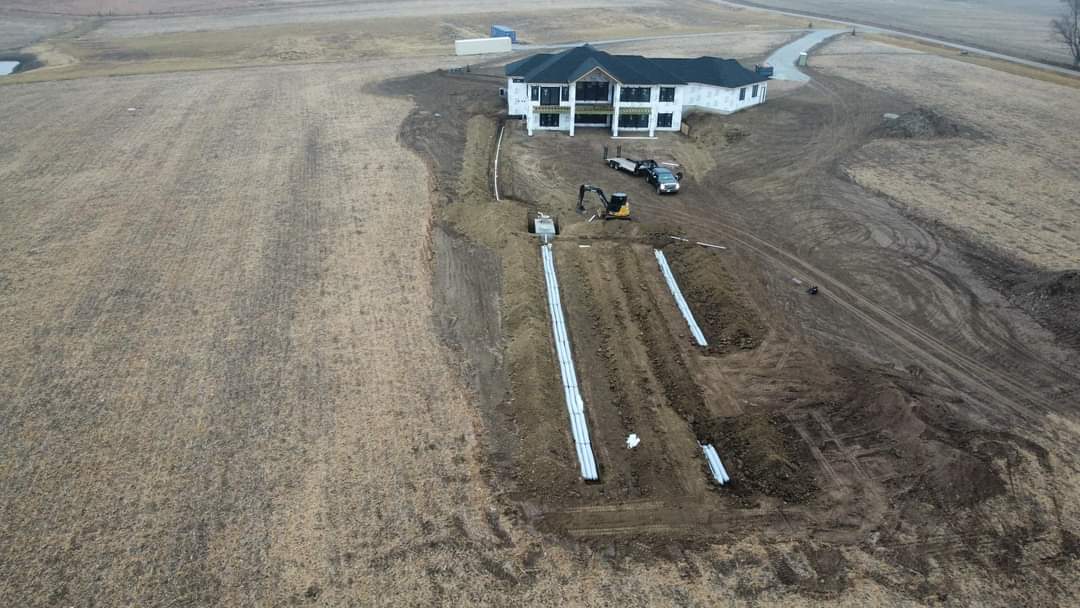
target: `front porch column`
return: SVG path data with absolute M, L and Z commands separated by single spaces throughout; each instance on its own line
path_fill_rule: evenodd
M 621 86 L 619 83 L 615 83 L 613 95 L 612 137 L 618 137 L 619 133 L 619 114 L 620 106 Z
M 533 110 L 533 106 L 530 105 L 527 112 L 526 116 L 526 120 L 527 132 L 528 136 L 533 136 L 533 125 L 535 114 Z
M 576 83 L 569 83 L 569 102 L 570 106 L 569 119 L 570 123 L 569 126 L 569 134 L 572 138 L 575 132 L 576 110 Z
M 650 89 L 650 105 L 649 124 L 649 137 L 651 138 L 655 136 L 655 132 L 657 121 L 657 105 L 659 101 L 659 86 L 652 86 Z

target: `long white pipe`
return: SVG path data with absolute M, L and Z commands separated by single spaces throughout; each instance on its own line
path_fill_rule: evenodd
M 501 147 L 501 143 L 503 136 L 505 125 L 500 128 L 499 136 L 498 137 L 496 153 L 494 158 L 493 181 L 493 187 L 496 200 L 501 201 L 499 193 L 498 180 L 498 167 L 499 155 Z
M 659 250 L 654 250 L 655 256 L 658 262 L 661 271 L 675 300 L 677 305 L 685 319 L 695 340 L 699 346 L 707 346 L 706 340 L 691 311 L 688 306 L 678 285 L 671 271 L 665 256 L 663 252 Z
M 549 311 L 552 321 L 553 333 L 561 374 L 565 399 L 582 477 L 587 480 L 597 480 L 598 475 L 584 410 L 584 403 L 580 393 L 572 356 L 572 350 L 566 329 L 553 257 L 552 246 L 548 244 L 541 247 L 542 258 L 546 281 Z

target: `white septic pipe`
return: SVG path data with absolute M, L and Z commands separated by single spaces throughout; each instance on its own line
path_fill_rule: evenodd
M 654 250 L 654 252 L 662 273 L 675 300 L 677 305 L 685 319 L 695 340 L 699 346 L 708 346 L 705 338 L 700 328 L 696 322 L 669 267 L 665 256 L 663 252 L 659 250 Z
M 548 244 L 541 247 L 542 258 L 547 288 L 549 310 L 552 320 L 553 334 L 560 367 L 565 399 L 569 416 L 582 478 L 591 481 L 598 479 L 597 467 L 592 449 L 584 408 L 573 363 L 571 346 L 566 329 L 553 258 L 552 246 Z
M 700 444 L 710 469 L 710 471 L 715 481 L 722 486 L 731 481 L 727 473 L 714 447 L 710 444 Z
M 498 180 L 498 167 L 499 155 L 501 147 L 501 143 L 505 126 L 501 126 L 500 129 L 497 144 L 496 153 L 494 158 L 493 181 L 493 187 L 496 201 L 501 201 L 499 193 Z

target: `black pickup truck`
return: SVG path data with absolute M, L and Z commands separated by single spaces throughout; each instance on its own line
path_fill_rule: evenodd
M 656 166 L 647 170 L 646 175 L 646 181 L 655 187 L 657 194 L 673 194 L 679 192 L 680 188 L 681 172 L 676 173 L 665 167 L 660 166 Z

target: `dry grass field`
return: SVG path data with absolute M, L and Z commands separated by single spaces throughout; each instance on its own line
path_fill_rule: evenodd
M 431 328 L 429 201 L 422 163 L 393 142 L 409 105 L 363 93 L 364 85 L 418 64 L 370 63 L 361 75 L 349 67 L 223 72 L 7 88 L 2 104 L 11 115 L 2 152 L 2 364 L 2 465 L 4 558 L 0 562 L 3 605 L 87 605 L 92 602 L 151 605 L 264 605 L 320 593 L 373 597 L 382 592 L 428 604 L 437 585 L 472 587 L 455 568 L 482 568 L 439 536 L 497 545 L 486 488 L 477 478 L 473 413 Z M 448 574 L 421 586 L 392 560 L 428 546 L 424 559 Z
M 226 11 L 240 9 L 302 7 L 327 3 L 326 0 L 136 0 L 52 0 L 46 3 L 29 0 L 5 0 L 4 7 L 10 10 L 27 13 L 86 16 L 112 16 L 178 14 L 201 12 Z
M 797 20 L 738 9 L 724 9 L 702 1 L 687 3 L 674 13 L 659 4 L 644 3 L 620 10 L 620 19 L 613 23 L 605 9 L 586 8 L 567 0 L 561 10 L 528 8 L 521 12 L 510 12 L 501 4 L 479 2 L 466 13 L 457 3 L 400 3 L 320 4 L 317 11 L 274 10 L 218 14 L 198 14 L 170 17 L 87 21 L 78 29 L 32 47 L 31 51 L 42 57 L 50 67 L 21 74 L 4 82 L 22 82 L 91 76 L 124 75 L 297 63 L 355 62 L 382 57 L 444 56 L 452 50 L 454 39 L 486 36 L 489 22 L 513 22 L 521 29 L 523 42 L 550 43 L 686 33 L 782 30 L 797 27 Z M 713 52 L 740 53 L 738 37 L 717 40 Z M 760 53 L 768 49 L 772 39 L 753 38 Z
M 1049 24 L 1051 19 L 1060 15 L 1061 3 L 1057 0 L 970 0 L 952 1 L 930 0 L 905 0 L 901 2 L 889 0 L 748 0 L 746 4 L 852 20 L 908 32 L 918 33 L 1038 60 L 1047 60 L 1065 64 L 1072 63 L 1065 47 L 1052 40 Z
M 74 26 L 79 20 L 62 16 L 22 15 L 0 11 L 0 51 L 13 51 L 31 44 L 43 37 L 57 33 Z
M 970 232 L 978 240 L 996 246 L 1041 267 L 1059 270 L 1080 267 L 1080 221 L 1076 216 L 1080 203 L 1075 185 L 1080 184 L 1080 145 L 1072 135 L 1072 126 L 1080 122 L 1080 90 L 951 60 L 932 54 L 909 52 L 880 43 L 845 36 L 822 51 L 815 67 L 893 94 L 905 102 L 927 107 L 976 131 L 974 136 L 926 139 L 879 139 L 859 151 L 848 163 L 848 172 L 858 183 L 896 199 L 918 213 Z
M 894 203 L 1048 268 L 1076 267 L 1076 229 L 1064 200 L 1077 177 L 1064 127 L 1075 116 L 1051 104 L 1073 90 L 920 55 L 879 55 L 877 43 L 849 40 L 824 49 L 855 53 L 814 58 L 822 83 L 780 92 L 763 107 L 730 119 L 694 120 L 695 135 L 642 143 L 638 151 L 675 153 L 690 171 L 689 191 L 664 201 L 628 181 L 638 222 L 605 226 L 574 216 L 568 191 L 587 178 L 604 136 L 527 138 L 512 122 L 502 146 L 506 203 L 491 201 L 489 172 L 502 108 L 491 64 L 468 75 L 431 72 L 463 63 L 448 54 L 452 40 L 506 20 L 531 43 L 718 31 L 732 34 L 614 46 L 615 51 L 671 55 L 719 54 L 753 61 L 790 38 L 799 21 L 704 3 L 636 3 L 612 19 L 614 0 L 556 0 L 559 10 L 506 2 L 256 2 L 73 0 L 52 5 L 66 25 L 70 15 L 132 14 L 83 20 L 28 37 L 48 67 L 2 79 L 0 109 L 6 118 L 0 149 L 0 606 L 17 606 L 732 605 L 741 606 L 1066 605 L 1076 600 L 1080 428 L 1068 403 L 1076 388 L 1069 351 L 966 271 L 951 242 L 894 210 Z M 567 220 L 556 254 L 605 481 L 585 486 L 575 475 L 534 243 L 522 230 L 527 207 L 557 211 Z M 650 249 L 672 231 L 731 241 L 728 253 L 675 247 L 667 249 L 709 331 L 727 340 L 710 352 L 695 349 L 652 264 Z M 876 115 L 892 103 L 929 106 L 978 132 L 979 138 L 927 142 L 870 137 Z M 708 483 L 694 442 L 704 436 L 726 441 L 739 485 L 719 492 Z M 821 298 L 808 302 L 787 264 L 828 281 Z M 36 2 L 7 2 L 4 8 L 53 24 Z M 629 456 L 621 441 L 638 430 L 647 442 Z M 955 93 L 924 90 L 927 76 Z M 1009 100 L 1028 84 L 1027 107 Z

